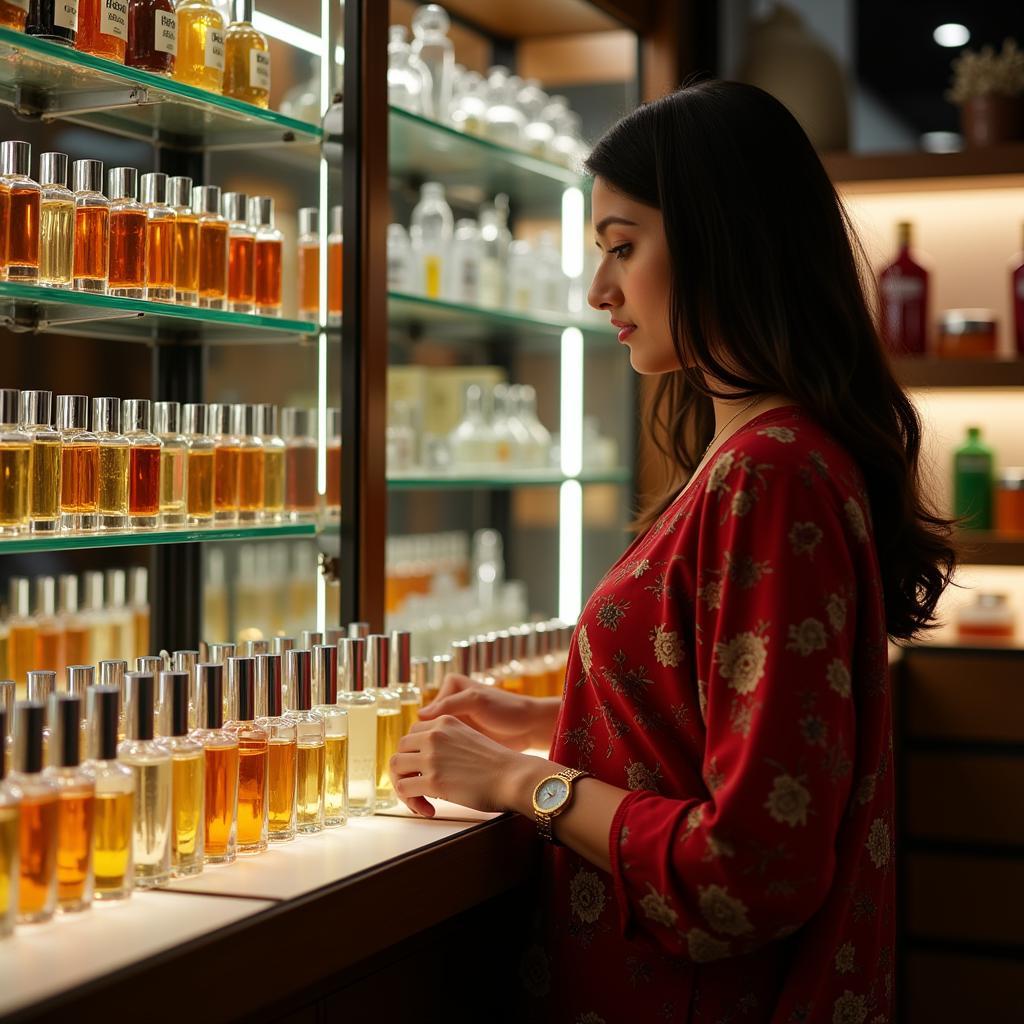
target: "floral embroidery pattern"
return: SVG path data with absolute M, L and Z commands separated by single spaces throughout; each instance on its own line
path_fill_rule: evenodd
M 763 676 L 767 657 L 766 639 L 763 623 L 756 632 L 741 632 L 726 643 L 716 643 L 715 648 L 715 656 L 718 662 L 718 670 L 720 675 L 729 682 L 729 686 L 738 693 L 744 694 L 753 692 Z
M 653 771 L 640 761 L 627 763 L 626 770 L 627 788 L 631 790 L 649 790 L 658 791 L 660 787 L 660 778 L 661 772 L 660 765 L 656 765 Z
M 757 436 L 766 436 L 784 444 L 789 444 L 795 441 L 797 436 L 796 431 L 791 428 L 785 427 L 767 427 L 757 431 Z
M 811 794 L 799 780 L 787 774 L 775 776 L 772 789 L 764 806 L 774 820 L 792 827 L 806 824 L 808 808 L 811 800 Z
M 577 632 L 577 646 L 584 672 L 589 677 L 592 667 L 592 652 L 586 624 L 582 623 Z
M 868 1008 L 864 997 L 846 990 L 836 1001 L 833 1009 L 832 1024 L 864 1024 L 868 1013 Z
M 733 496 L 730 507 L 733 515 L 739 517 L 743 517 L 747 515 L 754 506 L 756 500 L 756 494 L 749 491 L 737 491 Z
M 846 942 L 837 950 L 835 958 L 835 967 L 837 972 L 841 974 L 853 973 L 855 970 L 855 949 L 852 943 Z
M 741 900 L 733 897 L 723 888 L 717 885 L 711 885 L 699 888 L 698 904 L 705 919 L 714 930 L 729 935 L 742 935 L 753 930 L 747 916 L 747 908 Z
M 581 867 L 570 882 L 569 896 L 571 912 L 585 924 L 594 924 L 599 919 L 607 901 L 606 888 L 598 873 Z
M 763 577 L 770 574 L 772 570 L 770 564 L 764 561 L 756 561 L 753 557 L 746 555 L 734 558 L 729 551 L 725 552 L 726 570 L 729 580 L 735 583 L 742 589 L 750 589 L 760 583 Z
M 812 557 L 823 536 L 821 528 L 812 522 L 795 522 L 791 528 L 788 536 L 794 555 L 806 554 Z
M 605 596 L 597 611 L 596 616 L 597 621 L 601 626 L 614 632 L 624 617 L 630 605 L 629 601 L 617 601 L 609 596 Z
M 829 595 L 826 606 L 826 611 L 828 619 L 834 633 L 841 633 L 845 627 L 847 610 L 846 601 L 838 594 L 834 593 Z
M 651 631 L 650 638 L 653 642 L 655 658 L 658 663 L 664 667 L 676 667 L 680 664 L 681 654 L 680 644 L 676 630 L 667 630 L 664 626 L 658 625 Z
M 813 618 L 806 618 L 798 625 L 790 625 L 788 632 L 788 641 L 785 648 L 789 651 L 794 651 L 805 657 L 818 650 L 824 649 L 827 641 L 824 625 L 820 620 Z
M 722 589 L 720 580 L 712 580 L 697 589 L 697 599 L 704 603 L 709 611 L 717 610 L 721 607 Z
M 866 542 L 869 537 L 863 510 L 858 502 L 853 498 L 848 498 L 844 504 L 844 510 L 848 523 L 855 538 L 859 541 Z
M 692 960 L 698 963 L 709 962 L 727 957 L 730 953 L 729 943 L 714 938 L 706 932 L 694 926 L 686 934 L 689 955 Z
M 673 927 L 678 919 L 678 913 L 672 909 L 664 895 L 656 891 L 652 885 L 648 883 L 649 893 L 640 899 L 639 905 L 649 919 L 665 927 Z
M 833 659 L 829 664 L 826 674 L 830 688 L 842 697 L 849 698 L 852 692 L 851 678 L 849 670 L 840 659 Z
M 885 821 L 880 818 L 875 818 L 870 828 L 866 845 L 870 859 L 876 868 L 881 868 L 887 865 L 890 859 L 891 846 L 889 828 Z
M 719 455 L 709 474 L 706 490 L 709 493 L 716 493 L 723 490 L 729 490 L 725 482 L 733 467 L 734 455 L 730 450 Z

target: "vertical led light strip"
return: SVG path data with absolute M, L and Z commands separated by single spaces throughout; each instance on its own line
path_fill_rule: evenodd
M 569 312 L 576 314 L 582 313 L 583 293 L 581 278 L 583 273 L 584 257 L 583 253 L 585 204 L 583 192 L 578 188 L 573 187 L 565 190 L 562 197 L 562 219 L 561 228 L 562 250 L 561 255 L 563 272 L 569 280 Z
M 579 477 L 582 467 L 583 397 L 583 335 L 577 327 L 565 328 L 561 336 L 560 399 L 560 448 L 561 470 L 565 477 Z M 578 618 L 581 602 L 582 580 L 582 488 L 577 479 L 564 481 L 560 488 L 559 541 L 559 618 L 572 623 Z

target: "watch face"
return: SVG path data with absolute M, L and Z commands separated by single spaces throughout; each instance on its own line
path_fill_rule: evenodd
M 568 794 L 568 785 L 562 778 L 550 778 L 543 781 L 539 787 L 536 796 L 537 806 L 544 811 L 550 811 L 560 806 L 565 800 Z

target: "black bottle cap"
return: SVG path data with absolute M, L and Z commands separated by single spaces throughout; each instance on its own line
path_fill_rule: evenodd
M 8 726 L 7 721 L 7 711 L 5 707 L 0 707 L 0 782 L 6 777 L 7 766 L 6 763 L 6 740 Z
M 223 665 L 214 663 L 200 663 L 197 667 L 201 705 L 203 709 L 203 719 L 206 729 L 220 729 L 223 724 Z
M 117 756 L 119 714 L 120 702 L 120 690 L 118 686 L 99 685 L 90 687 L 87 695 L 88 717 L 91 729 L 91 757 L 100 760 L 114 760 Z
M 15 766 L 18 771 L 24 773 L 37 773 L 43 770 L 43 731 L 46 709 L 44 703 L 33 701 L 16 703 L 15 748 Z
M 56 767 L 76 767 L 80 762 L 80 739 L 82 712 L 82 705 L 80 697 L 55 693 L 50 696 L 48 714 L 51 732 L 50 743 L 50 764 Z
M 186 671 L 175 671 L 161 671 L 160 676 L 160 686 L 161 704 L 169 718 L 166 719 L 168 735 L 178 737 L 188 735 L 188 722 L 190 683 L 190 674 Z
M 260 654 L 255 657 L 257 685 L 266 696 L 267 715 L 273 717 L 283 715 L 282 670 L 282 657 L 278 654 Z
M 297 649 L 287 652 L 287 670 L 290 702 L 294 710 L 309 710 L 312 705 L 311 680 L 311 651 Z

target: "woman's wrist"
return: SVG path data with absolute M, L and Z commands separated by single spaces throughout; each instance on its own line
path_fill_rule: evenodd
M 544 758 L 526 754 L 515 754 L 511 760 L 507 770 L 502 772 L 499 782 L 499 803 L 506 809 L 529 817 L 533 815 L 532 798 L 534 790 L 541 780 L 561 770 L 561 766 Z
M 533 724 L 531 730 L 531 746 L 537 749 L 549 749 L 554 733 L 561 704 L 561 698 L 528 698 L 531 702 L 534 715 Z

